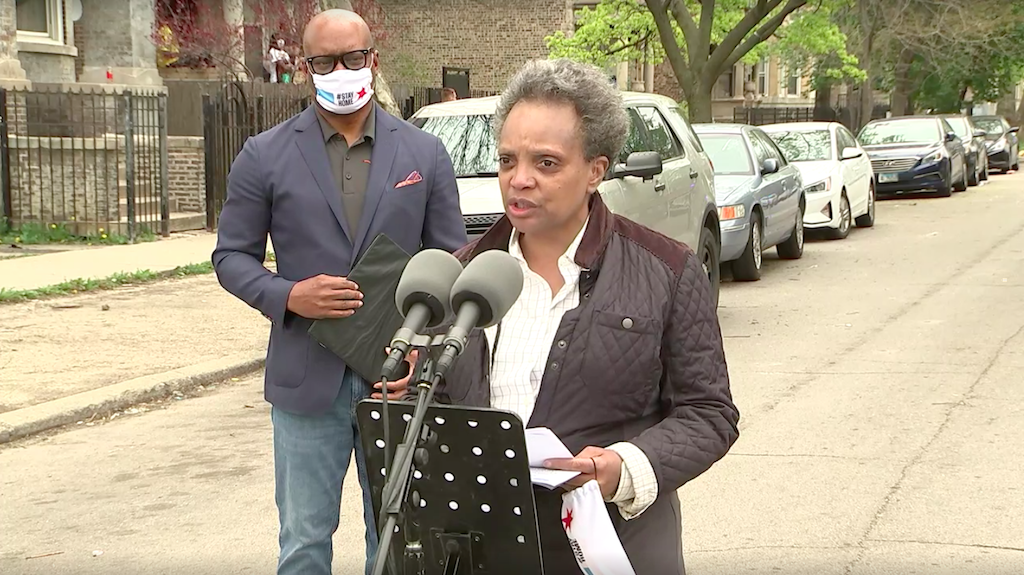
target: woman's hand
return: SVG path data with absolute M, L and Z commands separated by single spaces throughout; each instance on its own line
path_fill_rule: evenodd
M 588 446 L 572 459 L 549 459 L 544 462 L 544 468 L 579 472 L 580 474 L 564 484 L 573 488 L 579 487 L 591 480 L 597 480 L 602 494 L 605 499 L 611 498 L 618 488 L 621 473 L 622 463 L 621 457 L 614 451 L 598 447 Z
M 405 362 L 409 364 L 409 373 L 405 377 L 393 382 L 388 382 L 388 401 L 401 399 L 407 393 L 409 384 L 415 372 L 415 366 L 418 356 L 418 350 L 414 349 L 405 355 Z M 374 392 L 370 395 L 372 399 L 382 399 L 381 386 L 381 382 L 379 381 L 373 385 Z M 390 354 L 390 348 L 385 348 L 385 354 Z

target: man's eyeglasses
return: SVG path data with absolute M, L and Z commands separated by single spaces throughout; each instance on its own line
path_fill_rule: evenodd
M 331 73 L 335 70 L 339 60 L 345 68 L 351 70 L 358 70 L 366 67 L 372 58 L 372 54 L 375 52 L 373 48 L 353 51 L 341 54 L 329 55 L 322 55 L 307 57 L 306 61 L 310 67 L 313 73 L 322 75 Z

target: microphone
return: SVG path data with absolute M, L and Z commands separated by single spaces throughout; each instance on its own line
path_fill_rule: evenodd
M 405 318 L 403 325 L 397 330 L 391 342 L 389 355 L 382 367 L 382 377 L 388 381 L 394 381 L 399 366 L 411 347 L 411 340 L 425 328 L 435 327 L 447 318 L 451 311 L 449 296 L 456 280 L 463 271 L 463 266 L 454 255 L 439 249 L 428 249 L 419 252 L 411 258 L 404 269 L 395 293 L 396 306 Z
M 522 290 L 524 279 L 520 264 L 505 251 L 494 249 L 482 252 L 467 265 L 452 286 L 450 308 L 457 313 L 455 320 L 443 340 L 444 350 L 437 363 L 436 374 L 441 377 L 451 366 L 464 349 L 471 329 L 492 327 L 501 320 L 518 298 Z

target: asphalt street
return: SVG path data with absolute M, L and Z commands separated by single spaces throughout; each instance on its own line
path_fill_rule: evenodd
M 809 241 L 801 261 L 782 261 L 767 253 L 762 281 L 724 284 L 720 310 L 734 395 L 742 413 L 741 439 L 727 457 L 679 492 L 684 508 L 684 547 L 690 575 L 777 574 L 839 575 L 1024 573 L 1024 466 L 1019 439 L 1024 436 L 1024 216 L 1024 176 L 1011 173 L 949 198 L 913 197 L 879 202 L 876 227 L 854 230 L 845 241 Z M 6 575 L 141 573 L 273 573 L 277 547 L 269 416 L 257 376 L 94 427 L 83 425 L 0 448 L 0 572 Z M 342 525 L 335 540 L 335 573 L 361 574 L 362 528 L 357 485 L 351 472 L 345 486 Z

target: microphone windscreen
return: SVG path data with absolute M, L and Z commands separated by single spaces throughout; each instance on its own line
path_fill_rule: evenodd
M 450 296 L 453 285 L 463 270 L 463 266 L 455 256 L 446 251 L 438 249 L 426 249 L 415 254 L 406 265 L 395 291 L 395 304 L 404 317 L 415 303 L 424 303 L 431 309 L 431 317 L 426 327 L 437 327 L 450 313 Z
M 522 290 L 524 278 L 519 262 L 505 251 L 493 249 L 482 252 L 472 259 L 455 282 L 451 292 L 451 308 L 456 310 L 467 300 L 475 301 L 480 307 L 481 311 L 477 327 L 484 328 L 497 324 L 509 310 L 518 298 Z

